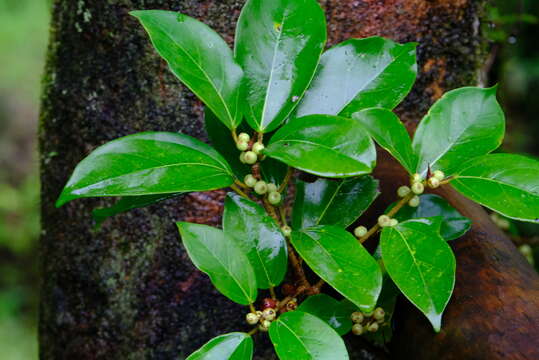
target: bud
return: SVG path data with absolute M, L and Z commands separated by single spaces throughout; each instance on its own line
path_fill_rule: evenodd
M 281 230 L 283 233 L 285 237 L 289 237 L 291 235 L 291 231 L 292 231 L 290 227 L 288 226 L 283 226 L 281 229 Z
M 272 321 L 276 318 L 276 311 L 272 308 L 268 308 L 263 311 L 263 317 L 265 320 Z
M 411 191 L 409 187 L 407 186 L 402 186 L 400 187 L 399 187 L 397 192 L 398 196 L 402 198 L 403 197 L 407 196 L 410 192 Z
M 277 306 L 277 301 L 271 298 L 264 298 L 262 304 L 262 308 L 263 310 L 268 309 L 275 309 Z
M 257 179 L 251 174 L 247 174 L 244 179 L 244 183 L 249 187 L 251 187 L 251 188 L 255 186 L 257 182 Z
M 433 188 L 438 188 L 440 185 L 440 180 L 434 177 L 432 177 L 428 179 L 428 185 L 429 187 L 435 189 Z
M 252 151 L 247 151 L 244 155 L 244 159 L 245 163 L 250 164 L 250 165 L 255 164 L 258 158 L 256 154 Z
M 246 316 L 246 322 L 250 325 L 254 325 L 258 323 L 260 319 L 260 318 L 257 314 L 253 313 L 248 313 Z
M 268 192 L 275 192 L 279 189 L 277 187 L 274 183 L 271 183 L 267 184 L 268 188 Z
M 238 142 L 247 142 L 247 144 L 250 140 L 250 136 L 246 133 L 243 132 L 239 134 L 238 138 Z
M 363 313 L 359 312 L 355 312 L 351 314 L 351 319 L 354 323 L 359 324 L 363 322 L 364 321 L 364 317 Z
M 266 193 L 267 191 L 267 185 L 264 181 L 260 180 L 255 184 L 254 189 L 257 194 L 262 195 Z
M 414 194 L 418 195 L 423 193 L 424 191 L 424 185 L 422 183 L 418 182 L 417 182 L 413 184 L 411 189 Z
M 248 142 L 245 142 L 241 141 L 236 144 L 238 150 L 242 151 L 246 151 L 247 150 L 249 146 Z
M 369 324 L 367 328 L 367 330 L 371 332 L 374 332 L 378 331 L 379 327 L 379 324 L 376 322 L 372 322 L 374 323 Z
M 281 201 L 282 197 L 280 193 L 273 191 L 275 192 L 270 192 L 268 196 L 268 200 L 270 204 L 275 205 L 279 204 Z
M 415 174 L 411 177 L 411 183 L 414 184 L 412 183 L 417 183 L 422 181 L 422 178 L 420 174 L 417 173 Z
M 364 330 L 362 325 L 358 323 L 355 323 L 352 328 L 352 332 L 353 334 L 358 336 L 363 334 Z
M 298 300 L 294 298 L 286 304 L 286 311 L 292 311 L 296 310 L 298 306 L 297 301 Z
M 379 308 L 376 308 L 373 314 L 374 319 L 377 320 L 383 320 L 385 316 L 385 312 L 381 307 L 377 307 Z
M 358 238 L 360 238 L 366 235 L 368 231 L 366 227 L 364 226 L 359 226 L 354 229 L 354 235 Z
M 260 153 L 264 150 L 265 146 L 263 144 L 256 142 L 258 143 L 253 144 L 253 145 L 252 149 L 255 154 L 260 155 L 262 154 Z
M 420 198 L 418 196 L 414 196 L 409 202 L 408 205 L 412 207 L 418 207 L 420 203 Z
M 383 227 L 390 226 L 391 220 L 391 219 L 389 216 L 385 215 L 381 215 L 378 219 L 378 223 L 380 227 Z
M 445 174 L 441 171 L 440 170 L 436 170 L 433 174 L 433 177 L 440 181 L 444 179 L 445 178 Z

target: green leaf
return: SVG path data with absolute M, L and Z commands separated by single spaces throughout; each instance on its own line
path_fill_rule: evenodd
M 420 196 L 420 205 L 414 208 L 407 205 L 402 208 L 394 217 L 401 222 L 406 220 L 418 218 L 427 218 L 440 217 L 440 235 L 447 241 L 456 239 L 464 235 L 471 228 L 471 220 L 463 216 L 444 199 L 442 197 L 432 194 L 424 194 Z
M 415 153 L 419 156 L 417 172 L 425 176 L 430 165 L 431 170 L 442 170 L 448 175 L 453 175 L 468 159 L 486 154 L 496 149 L 502 142 L 505 130 L 505 120 L 503 112 L 496 99 L 496 87 L 485 89 L 473 87 L 465 87 L 448 92 L 434 104 L 419 125 L 414 137 L 413 146 Z
M 232 137 L 227 127 L 212 113 L 210 109 L 205 107 L 205 126 L 211 143 L 214 147 L 228 162 L 232 168 L 235 174 L 239 179 L 243 179 L 245 175 L 251 173 L 251 167 L 241 162 L 239 159 L 241 152 L 237 149 L 236 144 Z M 287 165 L 279 161 L 267 157 L 264 161 L 260 162 L 260 172 L 262 177 L 266 182 L 280 185 L 285 177 L 287 170 Z M 237 129 L 238 133 L 244 132 L 249 133 L 250 129 L 247 124 L 243 123 Z
M 349 358 L 344 342 L 337 332 L 322 320 L 310 314 L 299 311 L 283 313 L 278 319 L 271 324 L 269 331 L 270 338 L 275 348 L 277 354 L 280 360 L 348 360 Z
M 509 218 L 519 220 L 539 223 L 539 161 L 523 156 L 507 154 L 492 154 L 470 160 L 458 172 L 451 184 L 456 190 L 473 200 Z
M 425 314 L 437 332 L 440 330 L 442 314 L 451 296 L 454 287 L 456 262 L 452 250 L 439 234 L 439 230 L 437 225 L 422 219 L 404 221 L 393 227 L 385 227 L 382 232 L 381 239 L 381 250 L 385 268 L 392 279 L 407 298 L 420 310 Z
M 96 228 L 99 228 L 102 223 L 108 218 L 116 215 L 125 212 L 135 209 L 144 207 L 181 195 L 181 193 L 176 193 L 172 194 L 164 194 L 140 196 L 136 196 L 120 198 L 116 203 L 109 207 L 94 209 L 92 215 L 96 224 Z
M 376 162 L 376 152 L 373 142 L 359 122 L 355 120 L 333 116 L 321 115 L 312 115 L 306 117 L 294 119 L 278 130 L 272 138 L 264 153 L 269 156 L 296 168 L 312 174 L 325 177 L 340 178 L 363 175 L 371 172 Z
M 246 104 L 244 111 L 248 123 L 257 131 L 268 132 L 277 128 L 289 115 L 296 106 L 312 79 L 326 42 L 326 25 L 324 13 L 316 0 L 271 0 L 249 0 L 244 7 L 240 16 L 236 32 L 236 42 L 235 55 L 245 72 Z
M 157 10 L 143 10 L 129 13 L 138 19 L 147 31 L 156 50 L 167 62 L 173 73 L 211 109 L 228 128 L 234 129 L 242 122 L 241 104 L 241 84 L 243 76 L 243 72 L 241 68 L 234 60 L 232 51 L 221 37 L 206 25 L 188 16 L 176 12 Z
M 415 49 L 417 44 L 411 43 L 400 45 L 390 40 L 379 37 L 372 37 L 364 39 L 350 39 L 331 48 L 322 55 L 318 69 L 311 85 L 297 109 L 296 113 L 297 117 L 315 114 L 340 115 L 348 117 L 353 113 L 366 108 L 377 107 L 392 109 L 401 102 L 410 90 L 416 78 L 417 70 Z
M 294 229 L 300 229 L 318 225 L 336 225 L 344 228 L 350 226 L 372 203 L 380 193 L 378 189 L 379 182 L 370 176 L 364 176 L 357 178 L 347 179 L 340 181 L 334 181 L 326 179 L 319 179 L 313 183 L 307 183 L 299 181 L 296 186 L 296 198 L 294 205 L 292 224 Z
M 257 280 L 258 288 L 265 289 L 277 286 L 282 282 L 287 270 L 287 252 L 286 241 L 278 225 L 259 204 L 233 193 L 229 193 L 225 201 L 225 208 L 223 218 L 223 228 L 225 233 L 236 240 L 236 243 L 247 256 L 254 269 Z
M 369 311 L 373 309 L 381 290 L 382 282 L 382 275 L 379 265 L 361 244 L 348 232 L 338 227 L 325 225 L 292 232 L 291 241 L 294 247 L 314 272 L 357 306 L 363 311 Z
M 244 305 L 252 304 L 256 300 L 257 292 L 257 285 L 254 271 L 247 257 L 231 237 L 220 230 L 209 226 L 182 222 L 177 223 L 185 247 L 189 256 L 197 268 L 209 276 L 214 286 L 224 295 L 235 302 Z
M 57 202 L 58 207 L 73 199 L 88 197 L 155 195 L 194 191 L 206 191 L 226 187 L 233 183 L 232 170 L 219 153 L 209 146 L 192 137 L 181 134 L 161 132 L 146 132 L 119 138 L 99 147 L 78 164 Z
M 337 331 L 340 336 L 344 335 L 350 331 L 352 327 L 351 315 L 350 308 L 347 304 L 337 300 L 325 294 L 320 294 L 311 296 L 301 303 L 297 310 L 311 314 L 324 321 Z
M 411 139 L 406 129 L 398 117 L 390 110 L 378 108 L 371 108 L 353 114 L 353 118 L 360 122 L 379 145 L 390 153 L 394 158 L 398 160 L 401 164 L 410 174 L 414 174 L 417 166 L 417 157 L 413 152 Z
M 253 353 L 253 341 L 250 335 L 244 333 L 236 332 L 219 336 L 211 340 L 189 356 L 186 360 L 248 360 L 252 359 Z

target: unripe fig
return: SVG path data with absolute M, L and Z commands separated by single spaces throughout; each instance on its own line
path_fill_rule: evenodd
M 253 313 L 248 313 L 246 316 L 246 322 L 250 325 L 254 325 L 258 323 L 260 319 L 260 318 L 257 314 Z
M 445 178 L 445 174 L 441 171 L 440 170 L 436 170 L 433 174 L 433 177 L 440 181 L 444 179 Z
M 283 226 L 281 229 L 281 230 L 286 237 L 289 237 L 291 235 L 291 231 L 292 231 L 290 227 L 288 226 Z
M 364 321 L 364 317 L 363 313 L 359 312 L 355 312 L 351 314 L 351 319 L 354 323 L 359 324 L 363 322 Z
M 239 142 L 247 142 L 247 144 L 250 140 L 250 135 L 246 133 L 243 132 L 239 134 L 238 137 Z
M 236 146 L 237 146 L 237 149 L 241 151 L 245 151 L 247 150 L 249 146 L 248 142 L 245 142 L 241 141 L 239 142 L 238 142 Z
M 256 142 L 258 143 L 253 144 L 252 150 L 255 154 L 260 155 L 263 150 L 264 150 L 265 146 L 263 144 Z
M 276 192 L 278 190 L 277 186 L 273 183 L 269 183 L 267 184 L 268 188 L 268 192 Z
M 260 180 L 255 184 L 254 189 L 257 194 L 262 195 L 266 193 L 267 191 L 267 185 L 264 181 Z
M 429 187 L 435 189 L 433 188 L 438 188 L 440 185 L 440 180 L 434 177 L 432 177 L 428 179 L 428 183 L 427 181 Z
M 377 320 L 383 320 L 385 316 L 385 312 L 381 307 L 377 307 L 379 308 L 376 308 L 373 314 L 374 319 Z
M 354 235 L 358 238 L 360 238 L 366 235 L 368 231 L 366 227 L 364 226 L 359 226 L 354 229 Z
M 270 192 L 268 196 L 268 200 L 272 205 L 276 205 L 280 203 L 282 198 L 281 194 L 277 192 L 273 191 L 274 192 Z
M 362 325 L 358 323 L 357 323 L 353 325 L 352 329 L 352 333 L 357 336 L 362 335 L 364 331 L 364 329 Z
M 412 192 L 417 195 L 422 194 L 424 191 L 424 185 L 422 184 L 423 183 L 417 182 L 413 184 L 411 190 L 412 188 Z
M 255 186 L 257 182 L 257 179 L 251 174 L 247 174 L 244 179 L 244 183 L 249 187 L 251 187 L 251 188 Z
M 378 222 L 379 226 L 383 227 L 390 226 L 391 220 L 392 219 L 388 216 L 386 215 L 382 215 L 378 218 Z
M 407 196 L 410 192 L 411 191 L 409 187 L 407 186 L 401 186 L 400 188 L 399 186 L 397 193 L 399 197 L 403 197 Z
M 409 202 L 408 205 L 412 207 L 418 207 L 420 203 L 420 198 L 418 196 L 414 196 Z
M 256 163 L 258 159 L 257 154 L 252 151 L 247 151 L 244 155 L 244 160 L 247 164 L 251 165 Z

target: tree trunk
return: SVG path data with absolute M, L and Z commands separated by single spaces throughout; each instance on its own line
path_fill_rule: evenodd
M 45 77 L 40 129 L 42 196 L 42 220 L 41 253 L 43 275 L 40 323 L 40 358 L 48 359 L 181 359 L 218 333 L 247 329 L 243 323 L 244 308 L 234 305 L 214 290 L 207 277 L 194 270 L 179 241 L 173 221 L 184 220 L 217 225 L 220 221 L 222 192 L 194 194 L 111 218 L 98 232 L 92 229 L 91 208 L 109 201 L 91 199 L 74 201 L 59 209 L 54 209 L 54 202 L 76 164 L 98 145 L 117 137 L 141 131 L 178 131 L 203 138 L 201 105 L 189 91 L 182 87 L 157 56 L 138 23 L 128 15 L 129 10 L 158 8 L 177 10 L 203 20 L 232 42 L 235 22 L 244 1 L 228 0 L 145 0 L 56 0 L 54 4 L 49 51 Z M 403 359 L 403 350 L 412 359 L 523 359 L 534 350 L 523 342 L 537 323 L 538 279 L 508 241 L 485 217 L 482 210 L 468 203 L 453 200 L 462 212 L 478 220 L 470 234 L 454 243 L 458 258 L 457 290 L 444 319 L 444 331 L 436 337 L 414 310 L 406 311 L 402 336 L 411 341 L 396 341 L 398 358 Z M 480 34 L 480 15 L 484 0 L 322 0 L 327 11 L 331 44 L 355 36 L 383 35 L 399 41 L 418 41 L 420 77 L 412 93 L 398 111 L 411 130 L 434 100 L 444 92 L 456 87 L 476 84 L 484 47 Z M 391 189 L 400 167 L 383 160 L 378 173 Z M 364 344 L 356 337 L 351 359 L 383 358 L 379 353 L 363 350 Z M 256 337 L 257 359 L 275 358 L 263 337 Z M 509 354 L 510 344 L 521 356 Z M 510 332 L 505 339 L 498 336 L 506 331 Z M 498 304 L 504 311 L 495 311 Z M 459 352 L 462 357 L 450 357 Z

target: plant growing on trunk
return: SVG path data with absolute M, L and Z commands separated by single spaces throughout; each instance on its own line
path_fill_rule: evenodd
M 148 32 L 155 47 L 177 77 L 206 104 L 205 125 L 214 148 L 185 134 L 157 132 L 132 134 L 99 147 L 78 165 L 57 202 L 58 207 L 74 199 L 89 197 L 122 197 L 113 207 L 94 211 L 96 222 L 120 212 L 147 205 L 188 192 L 231 188 L 225 202 L 222 229 L 182 222 L 178 226 L 182 241 L 195 266 L 208 275 L 217 289 L 232 301 L 250 307 L 245 317 L 252 330 L 217 336 L 188 358 L 251 359 L 254 332 L 268 332 L 280 359 L 348 359 L 341 336 L 351 331 L 378 343 L 389 340 L 395 301 L 401 292 L 428 318 L 436 332 L 440 330 L 443 312 L 451 296 L 455 280 L 455 258 L 447 242 L 463 235 L 471 224 L 441 197 L 423 192 L 449 184 L 466 196 L 512 219 L 538 222 L 539 212 L 539 162 L 528 157 L 506 154 L 491 154 L 502 142 L 505 125 L 503 112 L 496 100 L 496 89 L 462 88 L 449 92 L 436 102 L 420 124 L 412 140 L 393 110 L 410 91 L 416 76 L 415 44 L 398 44 L 382 38 L 351 39 L 324 51 L 326 40 L 325 15 L 315 0 L 248 0 L 238 22 L 234 52 L 211 28 L 183 14 L 154 10 L 133 12 Z M 370 175 L 376 165 L 375 142 L 389 153 L 410 173 L 410 182 L 399 187 L 393 203 L 374 225 L 356 223 L 379 194 L 378 181 Z M 380 233 L 380 243 L 372 256 L 362 244 Z M 339 300 L 320 292 L 325 283 L 342 296 Z M 314 183 L 300 180 L 303 172 L 318 177 Z M 267 296 L 258 302 L 260 289 Z

